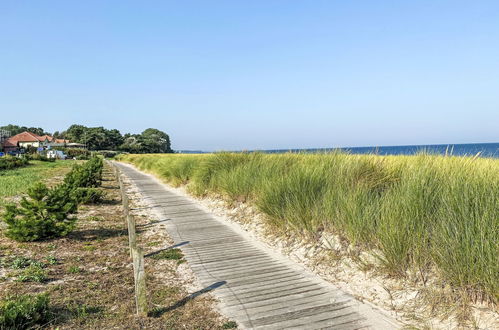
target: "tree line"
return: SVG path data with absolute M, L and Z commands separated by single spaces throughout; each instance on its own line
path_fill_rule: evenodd
M 70 126 L 67 130 L 61 131 L 57 131 L 52 134 L 46 132 L 43 128 L 20 126 L 10 124 L 5 126 L 1 126 L 0 129 L 8 130 L 13 135 L 26 131 L 39 135 L 51 135 L 56 138 L 65 139 L 78 143 L 85 144 L 89 150 L 109 150 L 136 153 L 172 153 L 171 145 L 169 135 L 164 132 L 154 128 L 149 128 L 138 134 L 125 133 L 123 136 L 120 131 L 116 129 L 107 129 L 103 127 L 89 127 L 82 125 L 75 124 Z

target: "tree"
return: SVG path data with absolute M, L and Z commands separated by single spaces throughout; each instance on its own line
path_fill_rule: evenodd
M 142 153 L 171 153 L 173 152 L 171 148 L 170 139 L 166 133 L 154 128 L 149 128 L 142 132 L 140 137 L 141 143 Z
M 123 139 L 123 143 L 119 146 L 119 150 L 126 152 L 133 153 L 140 153 L 141 150 L 140 135 L 136 134 L 132 134 L 126 133 Z
M 117 150 L 119 146 L 123 144 L 124 139 L 119 130 L 115 129 L 110 129 L 112 130 L 107 130 L 105 131 L 107 142 L 107 148 L 105 149 L 113 150 Z
M 19 126 L 17 125 L 10 124 L 5 126 L 1 126 L 0 129 L 6 130 L 10 132 L 11 136 L 27 131 L 41 136 L 42 135 L 49 134 L 43 130 L 45 129 L 34 127 Z
M 86 143 L 85 138 L 85 132 L 86 134 L 88 128 L 82 125 L 73 124 L 65 131 L 62 134 L 65 138 L 73 142 L 81 143 L 85 144 Z

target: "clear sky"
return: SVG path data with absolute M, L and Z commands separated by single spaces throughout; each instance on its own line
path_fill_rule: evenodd
M 300 1 L 296 0 L 198 1 L 36 1 L 0 0 L 0 125 L 9 123 L 41 127 L 51 131 L 64 129 L 73 123 L 119 129 L 123 132 L 140 132 L 150 126 L 170 133 L 173 148 L 205 150 L 260 149 L 450 143 L 499 142 L 499 1 Z

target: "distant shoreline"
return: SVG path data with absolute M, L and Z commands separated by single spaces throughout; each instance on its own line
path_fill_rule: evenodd
M 420 145 L 385 146 L 348 147 L 324 148 L 287 149 L 248 150 L 227 151 L 236 153 L 245 152 L 282 153 L 292 152 L 293 153 L 315 153 L 339 151 L 348 152 L 354 154 L 368 154 L 391 155 L 412 155 L 419 152 L 425 151 L 431 153 L 439 154 L 443 155 L 447 154 L 457 156 L 476 156 L 477 154 L 481 157 L 499 158 L 499 143 L 472 143 L 468 144 L 442 144 Z M 190 150 L 179 150 L 178 153 L 193 154 L 199 154 L 212 153 L 212 151 Z

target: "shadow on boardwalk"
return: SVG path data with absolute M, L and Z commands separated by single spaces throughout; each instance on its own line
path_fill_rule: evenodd
M 175 304 L 168 307 L 165 307 L 157 309 L 149 313 L 150 318 L 151 317 L 159 317 L 161 316 L 165 313 L 172 311 L 183 306 L 188 302 L 203 294 L 214 290 L 226 284 L 228 282 L 224 281 L 218 281 L 220 282 L 216 282 L 211 285 L 196 292 L 191 294 L 188 296 L 176 302 Z

